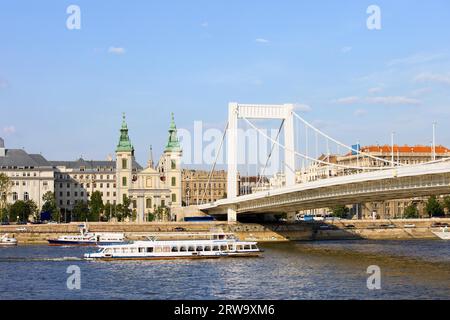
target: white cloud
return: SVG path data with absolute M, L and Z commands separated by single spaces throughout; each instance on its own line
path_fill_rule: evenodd
M 310 112 L 312 109 L 309 105 L 305 104 L 296 104 L 295 103 L 294 108 L 296 111 L 305 112 Z
M 343 53 L 347 53 L 351 51 L 352 49 L 352 47 L 348 46 L 344 46 L 346 47 L 341 48 L 341 52 Z
M 110 48 L 109 46 L 108 52 L 112 54 L 116 54 L 119 55 L 125 54 L 125 48 L 121 47 L 117 47 L 111 46 Z
M 388 66 L 405 65 L 409 65 L 425 63 L 434 61 L 444 57 L 446 56 L 443 54 L 417 53 L 417 54 L 411 55 L 410 56 L 397 59 L 394 59 L 389 62 L 388 61 Z
M 380 87 L 375 87 L 371 88 L 367 91 L 371 94 L 375 94 L 380 93 L 383 89 Z
M 256 41 L 254 42 L 261 43 L 269 43 L 269 40 L 262 38 L 258 38 L 254 40 Z
M 414 78 L 415 83 L 416 82 L 430 82 L 439 83 L 443 84 L 450 85 L 450 74 L 446 74 L 426 73 L 422 73 L 418 75 Z
M 352 104 L 356 103 L 360 101 L 360 98 L 356 96 L 349 96 L 351 97 L 346 97 L 337 99 L 333 101 L 334 103 L 341 104 Z
M 5 80 L 0 78 L 0 89 L 3 89 L 7 88 L 9 84 L 8 81 Z
M 421 103 L 419 100 L 402 96 L 384 96 L 370 97 L 362 98 L 355 96 L 350 96 L 352 97 L 347 97 L 334 100 L 333 102 L 337 104 L 348 105 L 359 103 L 366 104 L 373 104 L 394 105 L 417 105 Z
M 426 88 L 420 88 L 412 91 L 411 94 L 411 95 L 415 97 L 424 95 L 425 94 L 432 92 L 432 89 L 428 87 L 424 87 Z
M 370 97 L 365 99 L 366 102 L 370 104 L 375 104 L 394 105 L 416 105 L 421 104 L 419 100 L 402 96 L 381 96 L 379 97 Z
M 357 109 L 356 111 L 355 109 L 354 115 L 358 117 L 361 117 L 367 114 L 368 113 L 367 110 L 363 109 Z
M 3 128 L 3 133 L 9 135 L 9 134 L 13 134 L 17 131 L 16 130 L 15 126 L 11 125 L 9 126 L 7 126 Z

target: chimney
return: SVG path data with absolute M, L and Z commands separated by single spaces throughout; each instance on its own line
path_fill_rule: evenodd
M 6 151 L 4 142 L 3 138 L 0 137 L 0 157 L 5 157 L 6 155 Z

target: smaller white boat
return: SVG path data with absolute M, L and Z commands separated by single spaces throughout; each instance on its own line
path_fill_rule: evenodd
M 80 235 L 65 235 L 60 237 L 56 239 L 48 239 L 49 245 L 54 246 L 92 246 L 105 245 L 122 244 L 126 242 L 125 238 L 125 234 L 121 233 L 95 233 L 89 232 L 88 228 L 86 224 L 80 226 Z
M 440 239 L 445 240 L 450 240 L 450 232 L 447 226 L 443 228 L 442 228 L 440 232 L 434 232 L 433 230 L 433 234 L 434 234 L 440 238 Z
M 9 236 L 9 234 L 4 234 L 4 235 L 0 237 L 0 246 L 16 246 L 18 243 L 17 239 L 14 238 L 14 236 Z

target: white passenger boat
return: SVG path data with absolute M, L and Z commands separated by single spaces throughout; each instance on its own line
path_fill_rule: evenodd
M 89 232 L 86 224 L 80 226 L 80 235 L 68 235 L 62 236 L 56 239 L 49 239 L 48 241 L 50 246 L 92 246 L 103 245 L 122 244 L 126 242 L 124 233 L 93 233 Z
M 17 239 L 16 239 L 13 237 L 9 236 L 9 234 L 5 234 L 0 237 L 0 246 L 16 246 L 18 243 Z
M 101 246 L 99 252 L 85 254 L 86 260 L 104 260 L 108 261 L 123 260 L 144 260 L 199 259 L 215 259 L 225 257 L 258 257 L 261 252 L 256 242 L 239 242 L 233 234 L 217 233 L 215 234 L 210 234 L 209 239 L 199 240 L 181 240 L 161 241 L 153 237 L 146 241 L 138 241 L 128 244 L 121 245 Z
M 448 228 L 449 227 L 443 227 L 440 232 L 433 232 L 433 234 L 434 234 L 440 238 L 440 239 L 445 240 L 450 240 L 450 232 Z

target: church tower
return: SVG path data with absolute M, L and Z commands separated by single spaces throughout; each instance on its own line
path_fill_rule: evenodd
M 120 138 L 119 143 L 116 150 L 116 165 L 117 197 L 117 203 L 122 205 L 125 194 L 128 198 L 129 194 L 128 192 L 132 185 L 132 169 L 134 157 L 134 148 L 130 140 L 125 116 L 124 112 L 122 126 L 120 130 Z
M 182 207 L 182 174 L 181 167 L 182 151 L 178 137 L 177 132 L 177 128 L 175 124 L 174 118 L 174 114 L 172 112 L 171 119 L 171 123 L 169 129 L 169 135 L 167 144 L 165 148 L 164 153 L 161 164 L 159 169 L 163 171 L 165 179 L 166 184 L 166 188 L 170 189 L 171 193 L 171 207 Z

